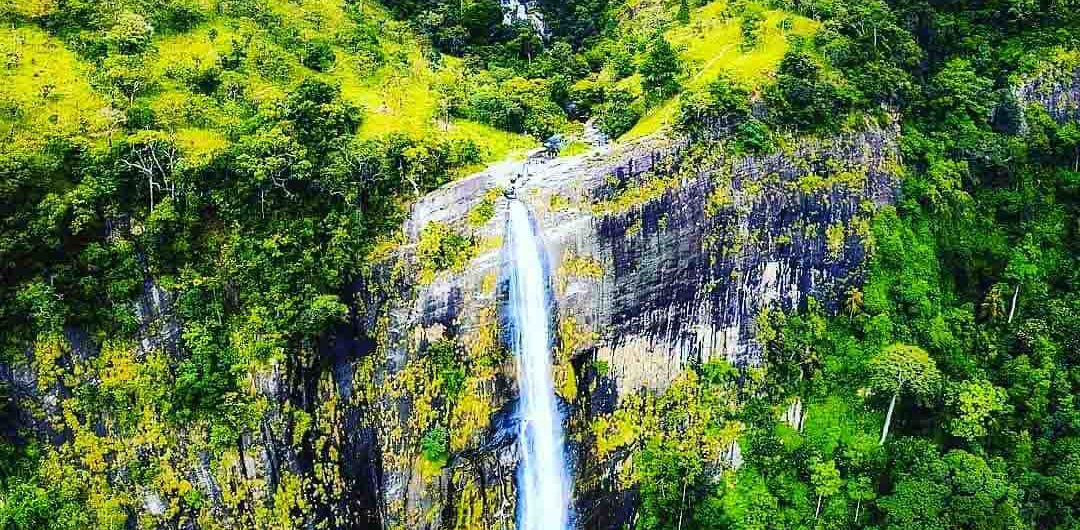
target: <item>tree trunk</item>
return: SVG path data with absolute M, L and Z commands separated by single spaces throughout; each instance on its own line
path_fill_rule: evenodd
M 1008 324 L 1011 324 L 1013 320 L 1020 288 L 1020 284 L 1018 283 L 1015 289 L 1011 302 L 1009 314 L 1008 319 Z
M 861 504 L 861 500 L 860 498 L 857 502 L 856 510 L 854 518 L 854 523 L 857 524 L 858 517 L 860 512 Z
M 890 403 L 887 414 L 884 424 L 880 440 L 879 441 L 879 445 L 883 445 L 887 437 L 890 425 L 891 419 L 893 415 L 895 405 L 898 395 L 897 391 L 892 397 Z
M 684 479 L 684 482 L 682 492 L 682 498 L 680 502 L 680 508 L 678 524 L 678 530 L 682 530 L 683 517 L 685 501 L 687 483 Z
M 818 497 L 816 509 L 815 514 L 815 519 L 816 521 L 819 517 L 822 500 L 822 495 L 819 494 Z

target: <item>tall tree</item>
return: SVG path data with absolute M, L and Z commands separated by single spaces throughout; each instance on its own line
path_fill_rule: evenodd
M 896 403 L 902 393 L 908 393 L 920 398 L 927 398 L 937 390 L 941 378 L 934 361 L 925 350 L 916 346 L 897 343 L 887 347 L 869 362 L 870 382 L 875 391 L 891 394 L 890 402 L 878 445 L 885 444 Z
M 645 88 L 654 101 L 660 101 L 674 94 L 678 88 L 678 78 L 681 68 L 681 63 L 678 54 L 672 45 L 661 35 L 657 35 L 650 45 L 640 68 L 641 74 L 643 75 Z
M 817 496 L 817 502 L 815 512 L 815 519 L 819 518 L 823 499 L 838 493 L 843 484 L 843 482 L 834 461 L 829 460 L 824 462 L 814 463 L 811 470 L 811 483 Z

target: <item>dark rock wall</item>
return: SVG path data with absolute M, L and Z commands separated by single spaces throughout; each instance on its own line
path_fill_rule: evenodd
M 1068 68 L 1052 67 L 1043 73 L 1020 84 L 1015 92 L 1016 97 L 1023 107 L 1034 104 L 1045 108 L 1051 116 L 1060 123 L 1080 121 L 1080 68 Z
M 658 198 L 628 212 L 601 217 L 595 222 L 599 255 L 612 271 L 604 280 L 606 322 L 601 332 L 606 342 L 616 348 L 620 340 L 642 336 L 666 343 L 672 352 L 682 354 L 681 362 L 706 360 L 719 349 L 737 365 L 760 363 L 759 347 L 753 340 L 752 321 L 760 308 L 772 304 L 789 311 L 811 296 L 835 310 L 839 292 L 847 284 L 857 285 L 859 268 L 866 257 L 862 240 L 848 224 L 895 198 L 895 148 L 891 132 L 878 131 L 835 139 L 831 144 L 802 146 L 793 153 L 719 161 L 712 167 L 695 168 L 689 179 Z M 825 182 L 806 192 L 799 189 L 799 180 L 810 175 L 827 175 L 848 170 L 855 184 Z M 830 252 L 825 231 L 834 225 L 844 229 L 842 246 Z M 731 203 L 710 214 L 706 205 L 718 191 L 731 197 Z M 705 341 L 688 323 L 698 323 L 725 334 Z M 842 169 L 826 169 L 829 163 L 840 164 Z

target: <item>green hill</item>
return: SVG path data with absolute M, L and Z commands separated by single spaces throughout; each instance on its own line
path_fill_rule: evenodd
M 121 133 L 124 129 L 155 128 L 174 134 L 186 157 L 201 160 L 228 145 L 238 123 L 251 113 L 282 103 L 289 89 L 305 78 L 321 78 L 341 86 L 343 98 L 360 106 L 365 114 L 357 135 L 364 139 L 398 132 L 419 137 L 430 135 L 476 141 L 485 160 L 496 160 L 532 145 L 531 140 L 447 115 L 441 86 L 464 74 L 459 60 L 434 55 L 406 24 L 391 19 L 380 5 L 371 2 L 350 4 L 332 1 L 276 1 L 253 3 L 174 2 L 165 4 L 112 3 L 89 9 L 92 15 L 75 27 L 58 25 L 52 33 L 36 26 L 54 27 L 55 7 L 19 4 L 12 26 L 3 30 L 1 46 L 10 66 L 0 73 L 4 80 L 5 120 L 18 120 L 17 133 L 39 137 L 79 133 L 98 139 Z M 147 33 L 138 53 L 121 58 L 103 53 L 124 30 Z M 153 117 L 150 123 L 128 123 L 132 109 Z M 110 19 L 122 20 L 134 27 L 107 24 Z

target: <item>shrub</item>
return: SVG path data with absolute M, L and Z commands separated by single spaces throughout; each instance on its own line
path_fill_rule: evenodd
M 444 426 L 437 426 L 427 431 L 424 435 L 421 441 L 421 452 L 425 459 L 432 463 L 442 465 L 449 459 L 449 432 Z
M 447 270 L 461 270 L 472 256 L 473 248 L 472 239 L 455 231 L 447 225 L 437 222 L 430 222 L 421 233 L 417 249 L 417 253 L 423 269 L 435 272 Z
M 769 104 L 770 118 L 775 124 L 792 126 L 799 130 L 834 130 L 851 108 L 851 95 L 844 91 L 823 76 L 822 69 L 813 57 L 803 51 L 788 51 L 782 60 L 777 73 L 777 83 L 766 91 L 766 100 Z
M 677 92 L 679 87 L 678 78 L 682 68 L 681 60 L 672 45 L 661 35 L 657 35 L 650 44 L 645 57 L 639 69 L 643 77 L 644 87 L 649 97 L 655 101 L 663 100 Z
M 726 76 L 721 75 L 703 91 L 696 91 L 684 94 L 680 101 L 680 108 L 676 126 L 681 131 L 692 134 L 700 134 L 706 130 L 736 126 L 744 121 L 750 114 L 749 92 Z
M 324 39 L 314 39 L 304 43 L 301 52 L 301 63 L 307 67 L 320 72 L 324 72 L 330 69 L 334 64 L 336 60 L 336 55 L 330 43 Z
M 141 53 L 149 46 L 154 30 L 153 26 L 141 15 L 130 12 L 124 12 L 118 18 L 117 22 L 109 31 L 110 41 L 121 54 L 134 54 Z
M 463 390 L 466 377 L 465 365 L 459 358 L 456 345 L 452 340 L 442 339 L 430 345 L 427 350 L 427 355 L 431 358 L 435 372 L 435 377 L 441 382 L 445 398 L 451 402 L 455 401 Z
M 752 6 L 746 9 L 742 16 L 740 27 L 742 42 L 739 46 L 744 50 L 750 50 L 758 45 L 760 38 L 760 28 L 761 24 L 764 20 L 764 16 L 759 8 Z
M 566 114 L 550 97 L 550 85 L 546 81 L 514 77 L 497 84 L 487 84 L 479 87 L 470 96 L 467 105 L 458 111 L 463 117 L 476 120 L 510 132 L 526 133 L 541 139 L 546 138 L 559 131 L 566 123 Z
M 774 150 L 776 146 L 772 134 L 767 124 L 755 118 L 751 118 L 736 127 L 736 134 L 737 146 L 743 150 L 756 153 L 764 153 Z
M 605 93 L 605 102 L 596 109 L 597 127 L 611 138 L 617 138 L 632 128 L 644 114 L 644 102 L 638 98 L 635 98 L 628 89 L 616 88 Z

